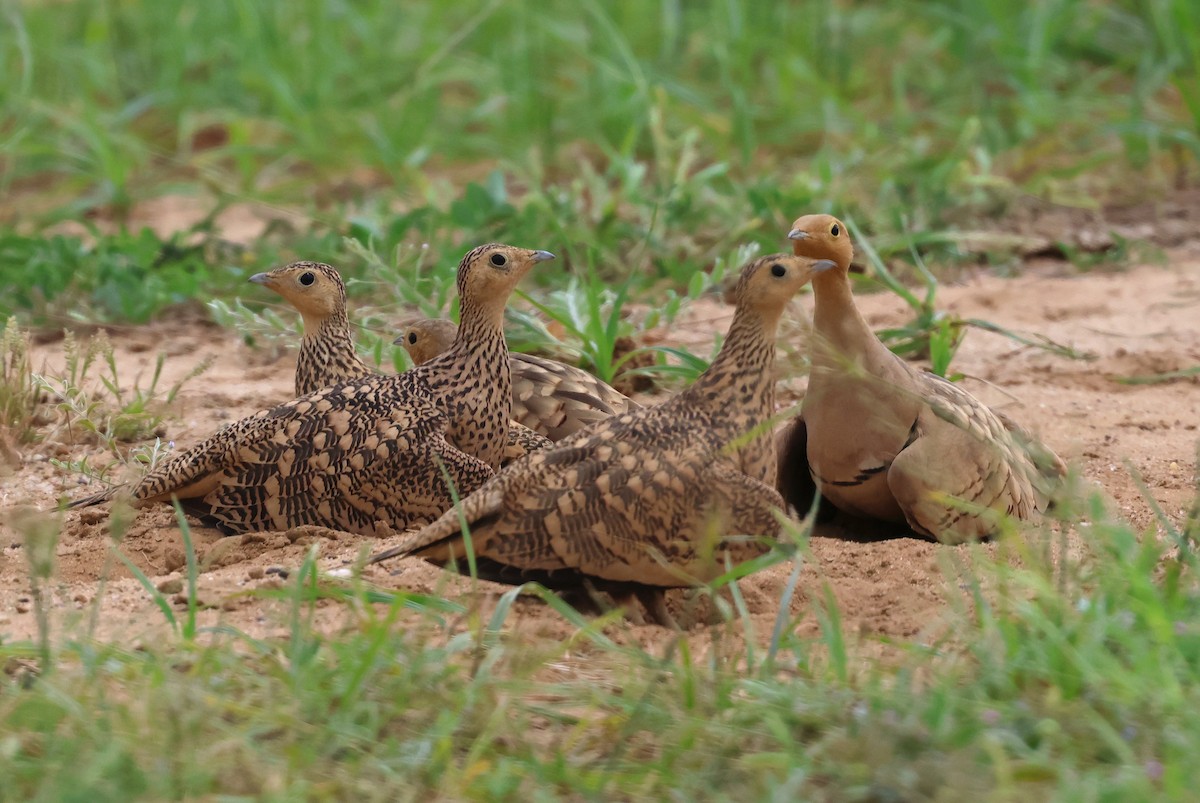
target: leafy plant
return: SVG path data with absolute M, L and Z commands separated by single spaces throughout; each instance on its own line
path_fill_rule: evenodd
M 1044 350 L 1067 359 L 1094 360 L 1096 355 L 1057 343 L 1043 335 L 1018 332 L 983 319 L 964 319 L 937 309 L 936 300 L 939 281 L 929 269 L 915 245 L 910 245 L 913 263 L 924 286 L 924 294 L 921 298 L 905 287 L 889 270 L 872 244 L 852 222 L 848 222 L 859 251 L 866 256 L 874 278 L 890 292 L 902 299 L 914 313 L 914 319 L 904 326 L 881 330 L 876 334 L 893 352 L 908 359 L 928 359 L 935 374 L 957 381 L 962 374 L 947 375 L 950 364 L 968 329 L 975 328 L 997 334 L 1021 344 Z

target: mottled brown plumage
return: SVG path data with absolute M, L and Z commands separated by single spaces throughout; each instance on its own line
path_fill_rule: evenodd
M 526 455 L 552 446 L 553 442 L 543 435 L 532 430 L 518 422 L 510 420 L 508 424 L 507 440 L 501 458 L 501 468 L 506 466 Z
M 448 508 L 452 500 L 443 471 L 463 495 L 493 475 L 505 447 L 510 393 L 507 352 L 502 333 L 503 307 L 513 287 L 532 265 L 554 255 L 493 244 L 471 250 L 460 263 L 458 277 L 464 323 L 455 344 L 439 358 L 397 376 L 366 376 L 320 390 L 229 425 L 201 443 L 150 471 L 131 492 L 135 507 L 178 498 L 191 510 L 228 533 L 316 524 L 359 533 L 382 533 L 426 522 Z
M 773 511 L 785 504 L 773 487 L 774 449 L 767 427 L 774 410 L 774 339 L 778 320 L 788 300 L 814 273 L 834 265 L 787 255 L 772 255 L 746 265 L 736 290 L 737 311 L 723 348 L 708 370 L 691 386 L 666 403 L 610 417 L 514 464 L 464 499 L 461 504 L 395 548 L 373 557 L 372 562 L 400 555 L 416 555 L 439 563 L 463 559 L 460 515 L 469 525 L 481 577 L 507 582 L 540 581 L 553 587 L 572 588 L 587 580 L 616 591 L 640 591 L 652 614 L 662 620 L 661 589 L 705 582 L 723 571 L 726 557 L 737 563 L 765 551 L 780 528 Z
M 249 281 L 261 284 L 276 291 L 300 311 L 303 317 L 305 330 L 296 366 L 296 395 L 301 396 L 357 377 L 373 375 L 376 371 L 358 357 L 350 331 L 346 310 L 346 295 L 343 282 L 335 269 L 322 263 L 298 262 L 285 267 L 252 276 Z M 550 441 L 517 422 L 511 421 L 500 465 L 504 465 L 526 454 L 549 445 Z M 417 365 L 446 351 L 453 345 L 458 329 L 454 325 L 447 338 L 438 340 L 439 351 L 423 359 Z
M 596 377 L 579 368 L 532 355 L 510 353 L 513 389 L 512 418 L 553 441 L 559 441 L 592 424 L 614 415 L 640 408 L 638 404 Z M 453 322 L 442 319 L 426 319 L 411 322 L 394 342 L 404 347 L 416 365 L 420 364 L 441 353 L 453 341 L 457 328 Z
M 812 370 L 800 418 L 779 436 L 779 490 L 797 510 L 807 510 L 816 488 L 838 509 L 863 517 L 906 523 L 916 532 L 951 544 L 996 534 L 996 511 L 1027 520 L 1046 508 L 1053 488 L 1066 469 L 1061 460 L 1007 417 L 986 407 L 962 388 L 928 372 L 918 371 L 888 350 L 874 334 L 855 306 L 847 273 L 854 253 L 844 224 L 826 214 L 798 218 L 789 234 L 796 254 L 835 261 L 839 267 L 814 279 L 815 310 L 812 343 Z
M 374 369 L 359 358 L 355 349 L 346 310 L 346 295 L 344 283 L 336 270 L 327 264 L 303 261 L 251 276 L 249 280 L 275 291 L 300 312 L 304 323 L 304 333 L 297 361 L 295 380 L 295 395 L 302 396 L 343 381 L 375 373 Z

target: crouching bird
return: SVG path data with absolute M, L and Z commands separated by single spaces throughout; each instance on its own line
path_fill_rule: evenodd
M 299 350 L 295 378 L 296 395 L 300 396 L 358 377 L 378 373 L 357 355 L 346 310 L 347 300 L 345 286 L 337 270 L 327 264 L 302 261 L 251 276 L 249 280 L 275 291 L 300 312 L 304 323 L 304 333 Z M 550 444 L 551 440 L 510 419 L 501 465 Z M 439 351 L 418 364 L 448 350 L 457 339 L 457 327 L 450 323 L 452 330 L 439 337 Z
M 521 459 L 465 497 L 460 504 L 397 546 L 373 557 L 372 562 L 409 554 L 442 564 L 467 565 L 462 525 L 468 528 L 479 577 L 514 584 L 533 580 L 562 591 L 591 585 L 624 601 L 635 595 L 658 624 L 673 625 L 662 590 L 704 583 L 724 572 L 727 559 L 737 564 L 767 551 L 782 528 L 775 512 L 785 504 L 774 487 L 775 455 L 769 424 L 775 412 L 774 383 L 775 336 L 780 316 L 791 297 L 817 273 L 836 268 L 833 263 L 778 253 L 747 264 L 728 295 L 737 307 L 721 352 L 692 386 L 660 405 L 632 410 L 598 422 L 544 450 Z
M 156 466 L 131 489 L 131 501 L 136 508 L 178 499 L 186 510 L 228 534 L 317 525 L 363 534 L 383 534 L 430 522 L 453 504 L 450 484 L 462 493 L 479 486 L 497 470 L 506 446 L 511 398 L 508 352 L 502 330 L 504 306 L 514 286 L 536 263 L 555 258 L 552 253 L 490 243 L 469 251 L 459 264 L 457 279 L 463 323 L 452 346 L 439 358 L 396 376 L 368 375 L 345 380 L 225 426 L 204 441 Z M 110 491 L 73 503 L 72 507 L 99 502 L 112 495 Z
M 778 490 L 800 512 L 808 509 L 816 490 L 838 509 L 860 517 L 907 524 L 916 533 L 948 543 L 959 543 L 995 535 L 1001 513 L 1028 520 L 1045 510 L 1066 469 L 1061 459 L 1001 412 L 990 409 L 961 387 L 929 372 L 917 370 L 888 349 L 874 334 L 854 303 L 848 272 L 854 252 L 844 223 L 822 213 L 798 218 L 789 233 L 796 254 L 835 262 L 838 267 L 813 279 L 815 306 L 811 343 L 811 373 L 800 416 L 779 435 Z

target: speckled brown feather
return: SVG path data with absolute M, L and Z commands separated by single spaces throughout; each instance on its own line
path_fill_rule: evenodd
M 304 334 L 298 355 L 295 379 L 295 395 L 301 396 L 343 381 L 375 373 L 374 369 L 359 358 L 355 348 L 346 309 L 346 293 L 344 283 L 336 270 L 327 264 L 303 261 L 252 276 L 250 280 L 275 291 L 300 311 L 304 321 Z
M 501 460 L 501 467 L 506 466 L 526 455 L 552 446 L 553 442 L 545 436 L 530 429 L 522 424 L 509 420 L 507 440 Z
M 833 505 L 854 515 L 905 523 L 918 533 L 953 544 L 995 534 L 998 511 L 1026 520 L 1044 510 L 1066 467 L 1060 459 L 1001 414 L 991 410 L 957 385 L 916 369 L 889 351 L 875 336 L 855 306 L 847 274 L 854 253 L 844 224 L 828 215 L 812 215 L 797 219 L 790 234 L 796 254 L 834 260 L 839 268 L 814 279 L 813 367 L 800 418 L 780 435 L 779 489 L 793 506 L 804 510 L 817 486 Z
M 559 587 L 576 586 L 585 579 L 648 588 L 687 586 L 708 580 L 723 571 L 726 555 L 736 563 L 762 553 L 780 529 L 773 512 L 784 504 L 772 486 L 775 451 L 766 427 L 774 410 L 774 333 L 784 305 L 816 270 L 833 266 L 787 255 L 772 255 L 745 266 L 739 286 L 738 309 L 721 353 L 696 383 L 666 403 L 610 417 L 512 465 L 462 501 L 461 505 L 373 561 L 410 553 L 441 563 L 463 557 L 459 514 L 469 523 L 481 576 L 512 583 L 533 579 Z
M 226 426 L 203 442 L 152 470 L 132 491 L 137 507 L 178 497 L 192 511 L 229 533 L 317 524 L 358 533 L 386 533 L 428 521 L 449 507 L 452 498 L 443 472 L 463 495 L 491 476 L 507 441 L 508 361 L 501 328 L 503 304 L 515 283 L 533 263 L 553 255 L 493 244 L 469 251 L 460 265 L 458 281 L 465 324 L 453 347 L 438 359 L 397 376 L 372 375 L 323 389 Z M 504 258 L 504 268 L 490 260 Z
M 511 353 L 510 357 L 513 393 L 512 419 L 554 441 L 559 441 L 600 420 L 639 408 L 638 404 L 596 377 L 579 368 L 533 355 Z M 411 322 L 395 342 L 403 346 L 417 365 L 442 352 L 453 340 L 457 328 L 453 322 L 442 319 L 426 319 Z
M 320 389 L 356 378 L 376 374 L 375 370 L 358 357 L 350 331 L 346 308 L 346 295 L 343 281 L 335 269 L 323 263 L 299 262 L 268 272 L 254 275 L 250 280 L 277 291 L 303 314 L 305 332 L 298 356 L 295 379 L 297 397 Z M 501 465 L 548 445 L 550 441 L 511 419 Z M 448 339 L 438 341 L 438 354 L 429 354 L 421 363 L 449 349 L 457 334 L 457 327 L 452 325 Z

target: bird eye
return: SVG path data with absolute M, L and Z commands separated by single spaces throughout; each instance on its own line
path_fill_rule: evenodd
M 407 340 L 409 344 L 416 344 L 418 338 L 415 332 L 410 332 L 408 335 Z
M 497 267 L 503 267 L 507 262 L 507 258 L 503 254 L 497 253 L 493 253 L 490 259 L 491 264 Z
M 841 230 L 839 225 L 835 223 L 832 227 L 830 231 L 831 235 L 835 237 L 839 236 Z
M 781 263 L 774 263 L 770 268 L 772 275 L 778 278 L 784 277 L 786 273 L 786 269 Z
M 311 286 L 315 281 L 315 277 L 314 273 L 310 272 L 306 272 L 300 275 L 299 281 L 302 285 L 307 286 Z

